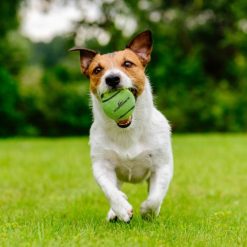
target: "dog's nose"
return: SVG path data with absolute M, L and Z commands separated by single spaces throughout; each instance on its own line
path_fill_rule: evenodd
M 112 87 L 116 87 L 120 82 L 120 76 L 118 75 L 110 75 L 105 78 L 106 84 Z

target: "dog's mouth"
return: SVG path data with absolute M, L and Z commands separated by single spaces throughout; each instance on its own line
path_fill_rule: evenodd
M 132 121 L 132 116 L 129 117 L 129 118 L 125 120 L 121 120 L 117 121 L 117 125 L 121 128 L 126 128 L 131 125 Z
M 136 101 L 137 98 L 137 89 L 135 88 L 129 88 L 130 92 L 131 91 L 135 98 Z

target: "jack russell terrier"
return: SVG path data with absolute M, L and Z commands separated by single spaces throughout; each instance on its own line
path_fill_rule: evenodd
M 150 218 L 159 214 L 162 202 L 166 194 L 173 175 L 173 159 L 171 143 L 171 131 L 170 126 L 167 120 L 155 107 L 153 102 L 152 91 L 149 80 L 145 74 L 145 67 L 150 62 L 152 47 L 152 35 L 150 31 L 144 31 L 138 35 L 128 44 L 124 50 L 102 55 L 92 50 L 76 47 L 69 50 L 72 51 L 80 51 L 80 64 L 81 70 L 90 80 L 90 90 L 94 120 L 90 130 L 90 141 L 93 172 L 95 178 L 109 201 L 111 207 L 106 218 L 110 221 L 120 220 L 129 223 L 133 215 L 133 209 L 126 196 L 120 189 L 122 182 L 136 183 L 146 180 L 148 184 L 148 197 L 141 205 L 140 211 L 143 218 Z M 107 117 L 102 109 L 100 98 L 102 94 L 110 90 L 121 88 L 129 88 L 134 95 L 136 100 L 135 110 L 130 118 L 124 121 L 117 122 Z

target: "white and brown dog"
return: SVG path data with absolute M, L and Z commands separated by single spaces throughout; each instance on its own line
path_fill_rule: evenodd
M 141 204 L 141 213 L 142 217 L 158 216 L 162 202 L 167 192 L 173 173 L 173 159 L 169 124 L 167 120 L 154 106 L 151 87 L 148 79 L 145 73 L 145 68 L 149 61 L 152 49 L 152 36 L 150 31 L 144 31 L 135 37 L 124 50 L 102 55 L 90 50 L 76 47 L 71 49 L 71 51 L 80 51 L 80 63 L 82 72 L 90 78 L 90 87 L 94 120 L 90 132 L 91 156 L 94 176 L 100 186 L 108 199 L 111 207 L 107 217 L 109 221 L 118 219 L 128 223 L 131 220 L 133 213 L 132 207 L 128 201 L 126 195 L 119 189 L 122 182 L 138 183 L 146 179 L 149 189 L 148 198 Z M 116 122 L 106 116 L 102 109 L 100 101 L 100 96 L 105 92 L 115 88 L 129 88 L 136 98 L 136 104 L 134 112 L 130 118 L 124 121 Z

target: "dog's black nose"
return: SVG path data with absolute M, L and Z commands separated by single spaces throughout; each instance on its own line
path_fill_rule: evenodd
M 120 82 L 120 76 L 118 75 L 110 75 L 105 78 L 106 84 L 112 87 L 116 87 Z

